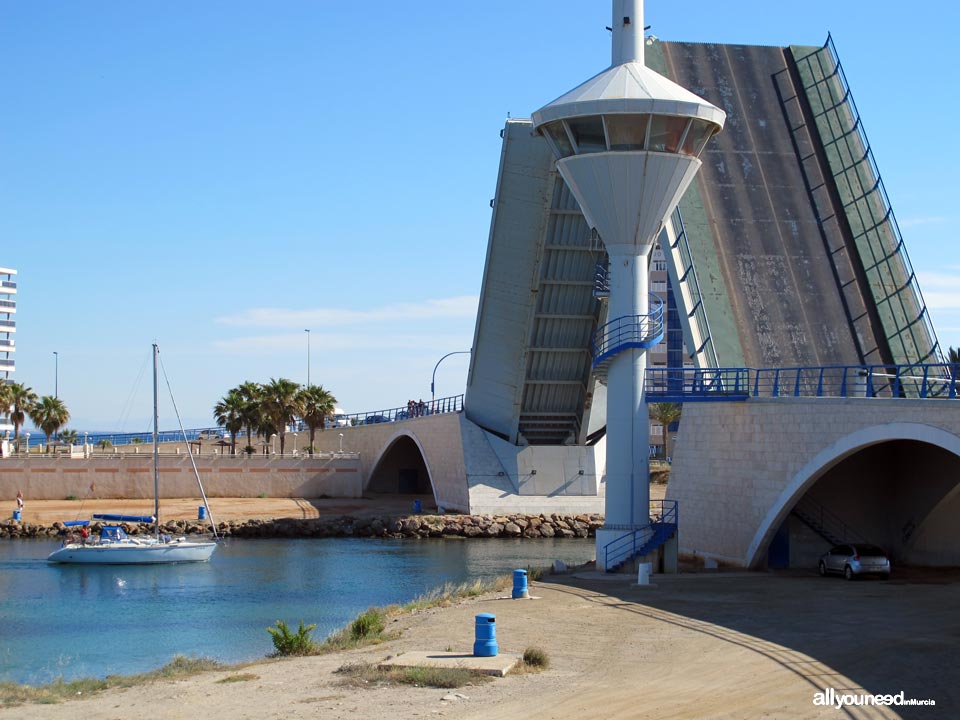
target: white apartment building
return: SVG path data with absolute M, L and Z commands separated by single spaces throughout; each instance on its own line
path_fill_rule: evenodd
M 8 382 L 15 367 L 14 353 L 15 347 L 14 335 L 16 328 L 15 318 L 17 286 L 16 277 L 17 271 L 9 268 L 0 267 L 0 382 Z M 4 407 L 0 409 L 0 438 L 4 435 L 6 431 L 13 431 L 13 426 L 9 419 L 9 408 Z

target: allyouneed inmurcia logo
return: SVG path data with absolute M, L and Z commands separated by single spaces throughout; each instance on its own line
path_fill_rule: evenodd
M 894 695 L 888 694 L 839 693 L 833 688 L 825 688 L 823 692 L 814 693 L 813 704 L 817 706 L 832 706 L 838 710 L 850 706 L 935 706 L 935 701 L 930 699 L 905 698 L 904 690 Z

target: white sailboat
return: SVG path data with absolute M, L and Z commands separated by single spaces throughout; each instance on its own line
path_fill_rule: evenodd
M 154 457 L 154 486 L 155 512 L 153 516 L 115 515 L 93 515 L 94 519 L 110 523 L 129 522 L 153 522 L 155 529 L 153 537 L 131 537 L 118 525 L 104 525 L 98 538 L 89 538 L 86 529 L 90 521 L 80 520 L 64 523 L 69 528 L 80 528 L 81 538 L 66 539 L 61 547 L 48 556 L 48 562 L 55 563 L 88 564 L 158 564 L 208 561 L 216 549 L 216 541 L 196 540 L 180 537 L 174 538 L 160 533 L 159 508 L 158 377 L 157 368 L 158 346 L 153 343 L 153 383 L 154 417 L 153 443 Z M 200 488 L 206 507 L 206 497 L 201 483 Z M 211 527 L 216 538 L 216 530 L 211 517 Z M 200 480 L 197 472 L 198 485 Z

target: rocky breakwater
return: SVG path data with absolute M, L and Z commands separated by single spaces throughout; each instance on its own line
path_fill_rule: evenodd
M 604 523 L 601 515 L 539 515 L 513 514 L 491 516 L 429 515 L 357 517 L 349 516 L 314 519 L 283 518 L 266 520 L 254 519 L 218 522 L 218 532 L 225 537 L 250 538 L 315 538 L 334 537 L 435 538 L 586 538 L 595 536 L 596 531 Z M 65 534 L 65 527 L 59 522 L 49 526 L 8 521 L 0 525 L 0 539 L 56 538 Z M 210 533 L 209 525 L 198 521 L 176 520 L 161 524 L 161 533 L 173 535 Z M 152 534 L 153 526 L 123 523 L 122 527 L 130 535 Z M 101 524 L 91 523 L 91 534 L 99 534 Z

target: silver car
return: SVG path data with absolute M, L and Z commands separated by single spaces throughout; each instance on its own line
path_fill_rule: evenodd
M 820 575 L 824 576 L 830 573 L 842 574 L 846 579 L 851 580 L 860 575 L 867 574 L 879 574 L 885 579 L 890 577 L 891 568 L 889 559 L 884 551 L 878 547 L 866 544 L 842 544 L 834 547 L 820 558 L 818 567 Z

